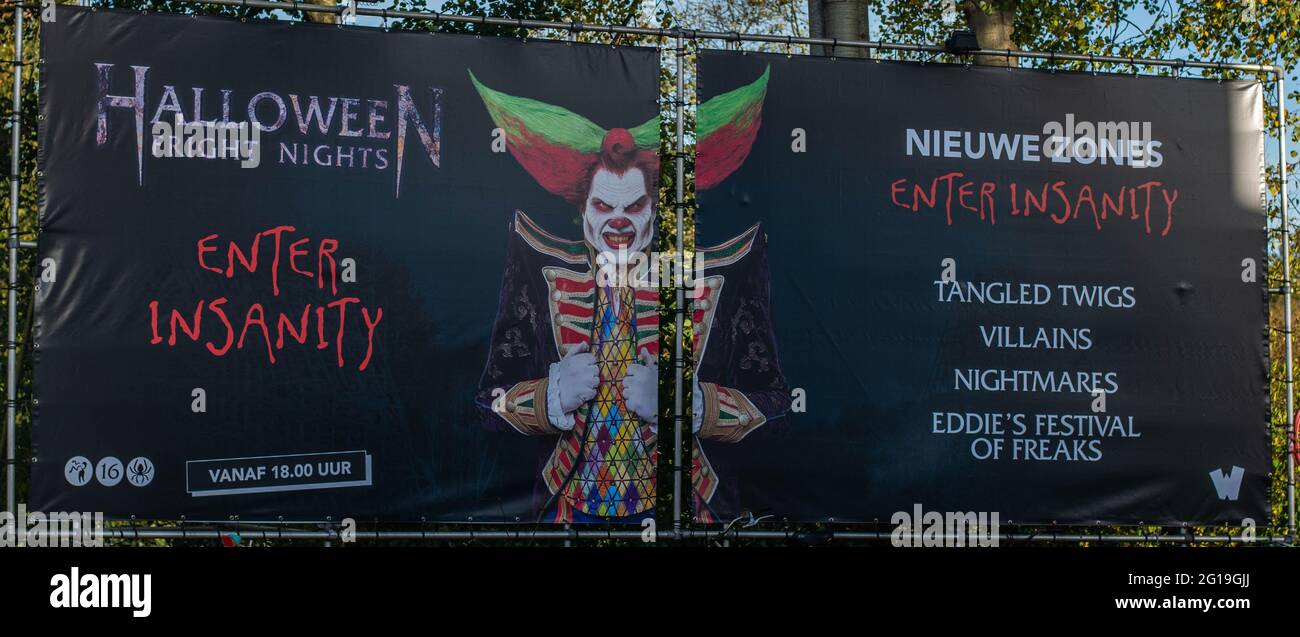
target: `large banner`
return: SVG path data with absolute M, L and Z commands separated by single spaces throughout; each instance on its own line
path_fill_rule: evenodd
M 633 523 L 655 514 L 660 339 L 658 278 L 640 276 L 654 257 L 659 167 L 658 56 L 651 50 L 60 8 L 43 30 L 41 161 L 44 193 L 37 292 L 33 508 L 186 519 L 345 519 Z M 747 510 L 806 520 L 892 521 L 898 512 L 998 512 L 1001 523 L 1263 523 L 1269 479 L 1261 96 L 1258 85 L 706 52 L 701 56 L 695 185 L 701 201 L 691 292 L 694 361 L 691 501 L 701 521 L 725 521 Z
M 657 289 L 606 288 L 593 284 L 594 259 L 652 249 L 658 173 L 658 56 L 656 50 L 296 24 L 97 11 L 59 6 L 56 21 L 42 24 L 41 158 L 45 204 L 41 213 L 32 506 L 44 510 L 104 511 L 111 516 L 249 520 L 302 519 L 529 521 L 628 520 L 653 514 L 657 403 Z
M 706 270 L 695 310 L 702 450 L 720 470 L 706 513 L 747 509 L 796 519 L 889 522 L 928 512 L 997 512 L 1001 523 L 1264 523 L 1269 475 L 1262 97 L 1259 84 L 855 61 L 705 51 L 700 57 L 697 141 L 698 241 Z

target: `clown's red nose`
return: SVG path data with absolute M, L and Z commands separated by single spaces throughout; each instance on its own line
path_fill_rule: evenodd
M 612 229 L 619 230 L 630 227 L 633 224 L 626 218 L 620 217 L 610 220 L 609 225 Z

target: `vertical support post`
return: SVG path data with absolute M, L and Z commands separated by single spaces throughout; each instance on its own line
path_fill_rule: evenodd
M 19 189 L 21 129 L 21 103 L 23 44 L 23 8 L 15 5 L 15 28 L 11 132 L 10 208 L 8 240 L 8 280 L 7 305 L 8 309 L 6 375 L 6 510 L 16 515 L 16 394 L 17 373 L 16 366 L 17 278 L 19 239 Z
M 676 126 L 675 155 L 675 189 L 676 245 L 679 267 L 675 283 L 676 291 L 676 327 L 674 347 L 675 383 L 673 466 L 673 530 L 675 535 L 681 531 L 682 513 L 683 481 L 682 477 L 683 461 L 682 456 L 683 430 L 686 425 L 683 409 L 684 362 L 683 357 L 683 337 L 685 306 L 684 281 L 685 256 L 684 245 L 684 181 L 685 175 L 683 154 L 684 150 L 684 93 L 683 60 L 685 56 L 682 34 L 679 26 L 676 38 L 676 88 L 675 111 Z
M 1289 216 L 1289 205 L 1287 183 L 1287 152 L 1286 95 L 1284 85 L 1285 68 L 1275 68 L 1279 118 L 1279 169 L 1280 183 L 1283 275 L 1281 285 L 1283 297 L 1284 327 L 1286 419 L 1284 426 L 1290 427 L 1295 415 L 1293 354 L 1293 325 L 1290 250 L 1291 234 Z M 1288 535 L 1292 542 L 1296 540 L 1295 463 L 1295 437 L 1287 430 L 1287 461 Z

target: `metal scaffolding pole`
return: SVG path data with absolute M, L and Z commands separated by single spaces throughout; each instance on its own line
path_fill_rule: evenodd
M 594 25 L 582 23 L 456 15 L 433 12 L 404 11 L 358 7 L 355 14 L 391 19 L 403 19 L 510 27 L 520 29 L 597 32 L 667 38 L 808 45 L 813 46 L 863 48 L 877 50 L 934 53 L 951 53 L 943 46 L 771 35 L 675 28 L 671 29 L 614 25 Z M 1269 65 L 1208 62 L 1193 60 L 1176 60 L 1026 51 L 979 49 L 960 53 L 964 55 L 1006 56 L 1013 58 L 1129 65 L 1226 70 L 1280 74 L 1281 70 Z M 314 5 L 296 1 L 250 0 L 174 0 L 179 3 L 213 5 L 275 10 L 342 14 L 345 7 Z
M 16 512 L 16 399 L 17 368 L 16 364 L 17 334 L 17 285 L 18 251 L 21 247 L 19 236 L 19 198 L 22 78 L 24 11 L 21 7 L 15 7 L 15 36 L 14 40 L 11 135 L 10 207 L 8 241 L 8 282 L 7 305 L 8 309 L 6 375 L 6 511 Z
M 458 542 L 490 541 L 549 542 L 620 540 L 636 542 L 642 540 L 642 531 L 621 529 L 573 529 L 562 530 L 520 530 L 516 529 L 411 531 L 356 531 L 353 540 L 357 542 L 408 541 L 420 540 Z M 791 543 L 822 544 L 844 541 L 890 541 L 897 539 L 916 543 L 937 541 L 943 543 L 972 542 L 973 537 L 957 534 L 926 535 L 918 532 L 874 531 L 833 531 L 817 534 L 796 531 L 740 529 L 721 531 L 692 529 L 660 535 L 674 540 L 705 542 L 738 539 Z M 1098 534 L 1062 532 L 1027 533 L 999 533 L 983 536 L 985 540 L 997 539 L 999 543 L 1049 542 L 1114 544 L 1135 543 L 1176 544 L 1222 544 L 1283 545 L 1289 540 L 1282 536 L 1258 536 L 1251 540 L 1232 533 L 1198 535 L 1193 533 Z M 160 528 L 114 527 L 101 529 L 103 539 L 122 540 L 218 540 L 236 532 L 242 540 L 305 540 L 344 541 L 339 529 L 306 530 L 302 529 L 200 528 Z M 82 540 L 98 530 L 84 528 L 79 532 L 68 530 L 51 530 L 46 537 L 65 541 Z
M 1286 97 L 1284 85 L 1284 74 L 1279 68 L 1276 79 L 1279 119 L 1278 149 L 1279 155 L 1282 245 L 1282 273 L 1281 292 L 1283 296 L 1285 369 L 1285 386 L 1286 416 L 1283 423 L 1289 429 L 1295 416 L 1293 353 L 1293 327 L 1290 249 L 1291 238 L 1287 181 L 1287 148 Z M 1296 536 L 1295 477 L 1295 435 L 1290 431 L 1286 431 L 1287 460 L 1288 535 L 1294 543 Z
M 510 27 L 518 29 L 595 32 L 668 38 L 749 42 L 835 47 L 863 48 L 876 50 L 933 53 L 952 53 L 943 46 L 774 35 L 675 28 L 671 29 L 614 25 L 595 25 L 582 23 L 443 14 L 439 12 L 406 11 L 358 7 L 355 14 L 391 19 L 403 19 Z M 1148 66 L 1226 70 L 1280 74 L 1281 70 L 1269 65 L 1209 62 L 1194 60 L 1178 60 L 1028 51 L 979 49 L 960 52 L 966 56 L 976 55 L 1045 60 Z M 276 10 L 342 14 L 346 7 L 308 4 L 294 0 L 173 0 L 178 3 Z
M 675 111 L 676 120 L 675 161 L 675 179 L 676 250 L 678 259 L 678 271 L 674 285 L 676 289 L 675 316 L 676 329 L 674 343 L 675 384 L 673 470 L 673 532 L 679 532 L 682 526 L 683 470 L 683 429 L 688 426 L 685 418 L 683 394 L 684 384 L 683 337 L 685 308 L 684 281 L 684 272 L 686 265 L 684 222 L 684 186 L 685 176 L 683 152 L 684 146 L 684 41 L 679 30 L 676 39 L 676 88 Z

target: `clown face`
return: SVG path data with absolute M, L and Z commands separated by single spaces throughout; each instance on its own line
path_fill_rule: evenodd
M 627 256 L 645 250 L 651 241 L 651 223 L 655 215 L 652 195 L 647 192 L 645 175 L 639 167 L 632 167 L 620 175 L 603 168 L 598 169 L 593 176 L 591 187 L 582 212 L 584 236 L 588 244 L 598 253 L 609 253 L 620 262 L 625 261 Z

